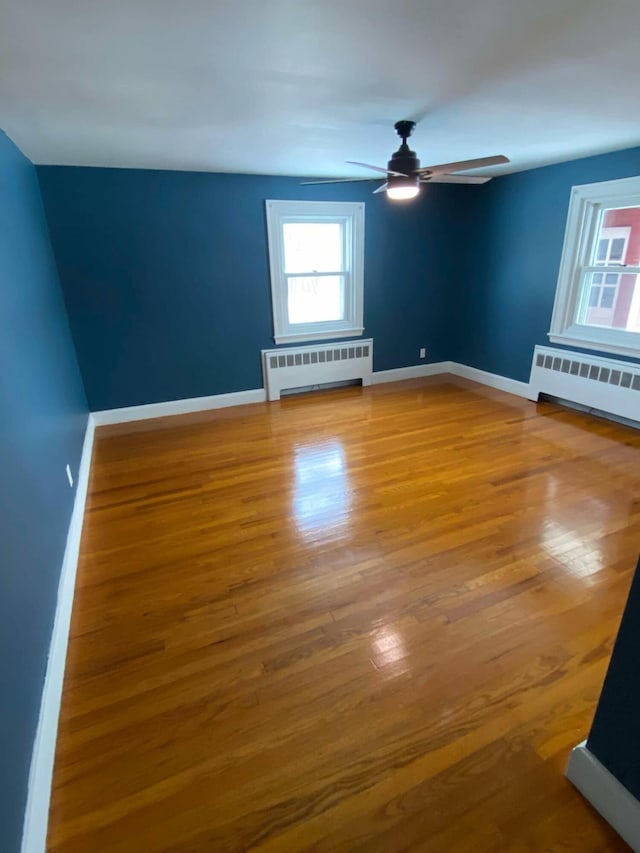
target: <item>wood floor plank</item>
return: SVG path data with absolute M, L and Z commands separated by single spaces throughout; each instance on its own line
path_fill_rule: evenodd
M 626 850 L 626 846 L 563 778 L 568 752 L 588 731 L 635 564 L 640 540 L 640 432 L 549 404 L 538 405 L 461 379 L 436 378 L 287 398 L 282 401 L 97 430 L 72 623 L 54 779 L 48 846 L 50 853 L 195 851 Z

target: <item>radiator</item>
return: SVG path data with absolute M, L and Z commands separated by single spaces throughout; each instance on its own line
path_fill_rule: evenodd
M 534 353 L 530 379 L 530 397 L 535 400 L 542 393 L 635 421 L 640 421 L 640 365 L 572 351 L 536 346 Z
M 281 391 L 348 380 L 361 379 L 363 385 L 371 385 L 373 352 L 373 339 L 366 339 L 348 343 L 344 342 L 262 351 L 264 381 L 268 400 L 279 400 Z

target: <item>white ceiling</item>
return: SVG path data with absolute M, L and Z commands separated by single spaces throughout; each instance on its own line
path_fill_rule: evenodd
M 392 125 L 399 118 L 421 118 L 411 142 L 424 164 L 503 153 L 513 160 L 507 171 L 640 144 L 638 85 L 640 78 L 640 2 L 633 0 L 242 0 L 0 0 L 0 125 L 35 163 L 159 168 L 323 176 L 365 175 L 364 171 L 344 163 L 347 158 L 385 165 L 397 141 Z

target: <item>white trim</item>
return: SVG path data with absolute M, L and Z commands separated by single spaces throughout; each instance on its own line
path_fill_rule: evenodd
M 577 346 L 586 349 L 595 351 L 605 355 L 610 353 L 613 354 L 625 355 L 637 358 L 639 357 L 639 350 L 637 346 L 626 346 L 622 344 L 604 340 L 605 336 L 603 333 L 609 330 L 602 329 L 598 330 L 593 327 L 601 339 L 600 341 L 595 341 L 593 336 L 586 338 L 582 336 L 581 331 L 584 327 L 576 325 L 568 329 L 566 334 L 552 334 L 550 331 L 547 335 L 551 343 L 559 344 L 565 346 Z M 618 330 L 618 339 L 621 340 L 626 331 Z M 627 332 L 625 334 L 637 334 Z
M 265 388 L 185 399 L 98 411 L 93 413 L 95 426 L 108 425 L 210 410 L 247 404 L 264 402 L 266 398 Z
M 276 344 L 285 344 L 299 342 L 307 342 L 312 343 L 317 340 L 326 339 L 334 339 L 337 337 L 353 337 L 360 336 L 364 333 L 364 328 L 355 328 L 342 331 L 338 334 L 335 330 L 324 332 L 314 332 L 312 338 L 308 333 L 280 335 L 273 338 Z
M 380 384 L 399 381 L 452 372 L 450 369 L 452 363 L 445 360 L 444 362 L 430 363 L 380 371 L 374 371 L 372 375 L 372 384 Z
M 450 361 L 439 362 L 374 372 L 372 378 L 372 384 L 400 381 L 421 377 L 448 373 L 518 396 L 531 399 L 529 383 L 523 382 L 475 368 L 464 364 Z
M 637 356 L 640 352 L 640 333 L 627 330 L 585 325 L 578 322 L 580 300 L 582 295 L 583 275 L 591 269 L 601 272 L 612 272 L 620 274 L 634 274 L 633 269 L 593 265 L 592 251 L 602 211 L 611 207 L 636 206 L 640 198 L 640 176 L 605 182 L 578 186 L 574 186 L 571 191 L 566 227 L 550 327 L 548 337 L 551 342 L 597 350 L 601 352 Z
M 261 388 L 244 391 L 135 406 L 93 412 L 92 416 L 95 427 L 218 409 L 227 407 L 265 402 L 267 398 L 266 390 Z M 529 384 L 455 362 L 443 361 L 380 371 L 374 371 L 372 375 L 372 384 L 380 384 L 448 373 L 469 379 L 482 384 L 523 397 L 529 397 Z M 286 353 L 287 349 L 283 349 L 269 353 Z
M 530 388 L 529 383 L 516 380 L 500 375 L 495 374 L 456 362 L 450 362 L 450 368 L 449 372 L 457 376 L 465 378 L 514 395 L 530 399 Z
M 591 804 L 631 847 L 635 851 L 640 851 L 640 803 L 590 751 L 584 741 L 573 749 L 570 755 L 565 775 Z
M 21 853 L 42 853 L 45 849 L 58 723 L 62 693 L 72 607 L 78 558 L 89 479 L 94 435 L 94 419 L 89 415 L 86 429 L 77 481 L 77 488 L 60 576 L 56 609 L 39 716 L 30 768 Z

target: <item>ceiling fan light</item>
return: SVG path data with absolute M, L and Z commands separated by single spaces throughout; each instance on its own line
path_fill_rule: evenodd
M 386 191 L 387 197 L 393 200 L 407 200 L 415 197 L 419 192 L 419 178 L 416 176 L 389 176 L 387 180 L 387 186 Z
M 415 197 L 419 192 L 418 186 L 400 186 L 398 187 L 389 187 L 386 191 L 388 198 L 395 200 L 407 200 Z

